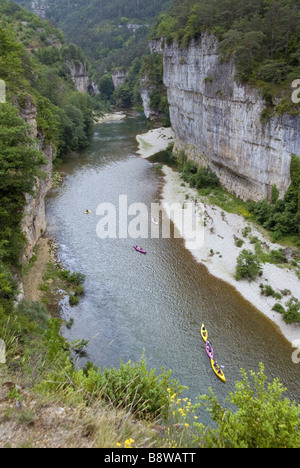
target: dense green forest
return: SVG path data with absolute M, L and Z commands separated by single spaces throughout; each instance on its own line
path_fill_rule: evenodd
M 64 33 L 67 40 L 74 43 L 82 48 L 91 63 L 91 77 L 97 81 L 104 75 L 111 72 L 116 68 L 122 68 L 128 70 L 135 59 L 140 58 L 145 54 L 149 54 L 148 43 L 149 28 L 158 14 L 171 6 L 172 0 L 150 0 L 146 3 L 139 0 L 112 0 L 108 2 L 104 0 L 81 0 L 74 2 L 67 0 L 60 1 L 56 0 L 47 0 L 42 3 L 47 5 L 46 16 L 60 27 Z M 32 1 L 26 0 L 19 0 L 20 4 L 30 9 Z
M 197 39 L 205 31 L 215 34 L 219 40 L 219 50 L 221 59 L 226 61 L 233 57 L 236 65 L 237 78 L 260 88 L 265 98 L 267 105 L 264 117 L 270 116 L 273 112 L 282 113 L 286 111 L 293 113 L 298 113 L 300 109 L 293 107 L 290 98 L 290 88 L 292 81 L 300 76 L 300 50 L 299 46 L 300 32 L 299 20 L 300 4 L 299 0 L 255 0 L 250 2 L 246 0 L 185 0 L 176 0 L 169 12 L 161 15 L 152 29 L 150 37 L 157 39 L 162 37 L 169 43 L 176 39 L 181 46 L 186 47 L 192 39 Z M 276 100 L 279 96 L 281 101 Z
M 93 100 L 87 95 L 77 92 L 65 60 L 84 60 L 80 50 L 74 46 L 65 46 L 62 33 L 47 22 L 43 21 L 14 3 L 0 0 L 0 79 L 6 83 L 6 103 L 0 104 L 0 276 L 0 323 L 5 319 L 5 314 L 12 310 L 16 287 L 12 274 L 20 269 L 19 264 L 25 241 L 21 228 L 21 223 L 25 201 L 25 194 L 34 194 L 35 177 L 44 177 L 40 167 L 45 161 L 42 150 L 44 145 L 51 144 L 54 154 L 59 159 L 67 152 L 85 147 L 88 143 L 88 139 L 93 129 Z M 36 114 L 38 141 L 33 138 L 31 128 L 21 116 L 31 108 Z

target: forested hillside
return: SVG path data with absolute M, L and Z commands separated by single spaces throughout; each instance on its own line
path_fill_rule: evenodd
M 159 13 L 167 9 L 172 4 L 171 0 L 150 0 L 146 3 L 139 0 L 112 0 L 108 2 L 104 0 L 81 0 L 74 2 L 67 0 L 43 0 L 42 4 L 46 5 L 46 16 L 53 21 L 62 29 L 68 40 L 83 48 L 87 56 L 94 65 L 94 69 L 99 77 L 117 67 L 129 67 L 135 58 L 139 57 L 148 52 L 148 39 L 149 27 Z M 31 0 L 19 0 L 19 3 L 31 9 Z
M 0 79 L 4 81 L 6 86 L 6 103 L 0 103 L 0 325 L 6 321 L 5 314 L 12 310 L 16 287 L 11 271 L 16 273 L 20 267 L 20 259 L 25 243 L 25 238 L 21 228 L 24 207 L 26 202 L 25 194 L 34 194 L 36 177 L 44 177 L 40 167 L 45 161 L 43 150 L 50 143 L 54 155 L 61 158 L 66 152 L 86 146 L 93 127 L 92 102 L 90 97 L 76 91 L 66 60 L 83 60 L 79 49 L 66 46 L 62 33 L 51 25 L 13 3 L 0 0 Z M 37 127 L 34 132 L 24 116 L 31 114 L 30 123 Z

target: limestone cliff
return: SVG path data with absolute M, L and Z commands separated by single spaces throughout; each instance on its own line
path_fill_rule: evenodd
M 31 4 L 31 8 L 33 12 L 39 16 L 40 16 L 40 18 L 44 19 L 46 18 L 46 14 L 49 7 L 46 2 L 45 0 L 32 0 Z
M 52 146 L 49 144 L 44 142 L 44 135 L 38 134 L 37 127 L 37 111 L 36 107 L 29 98 L 21 114 L 22 118 L 31 126 L 31 137 L 36 139 L 39 150 L 43 151 L 47 163 L 40 168 L 44 172 L 45 177 L 41 179 L 37 179 L 34 189 L 35 191 L 35 195 L 26 195 L 26 204 L 23 217 L 22 228 L 27 240 L 27 244 L 24 250 L 22 260 L 24 263 L 32 257 L 33 250 L 39 239 L 46 230 L 45 197 L 52 186 L 52 164 L 54 156 Z
M 155 87 L 151 82 L 147 76 L 143 76 L 140 81 L 140 92 L 143 105 L 144 113 L 147 119 L 148 119 L 153 122 L 158 122 L 160 121 L 162 117 L 161 113 L 158 109 L 154 109 L 151 105 L 151 94 L 155 88 Z
M 89 82 L 89 77 L 88 70 L 86 64 L 80 61 L 72 61 L 68 60 L 70 61 L 66 61 L 66 65 L 68 66 L 72 80 L 74 84 L 77 91 L 84 92 L 84 93 L 88 92 L 90 83 Z
M 215 36 L 204 33 L 198 41 L 193 41 L 187 49 L 181 48 L 175 43 L 170 45 L 152 44 L 151 49 L 157 51 L 161 48 L 164 56 L 164 82 L 167 88 L 171 122 L 176 135 L 175 151 L 185 150 L 187 156 L 202 165 L 209 164 L 218 175 L 224 187 L 244 199 L 252 199 L 256 201 L 263 198 L 269 198 L 273 184 L 276 184 L 282 197 L 290 184 L 290 162 L 292 153 L 300 155 L 300 116 L 276 115 L 264 123 L 261 122 L 261 114 L 266 105 L 258 90 L 235 81 L 235 69 L 233 61 L 226 63 L 221 63 L 217 52 L 218 44 Z

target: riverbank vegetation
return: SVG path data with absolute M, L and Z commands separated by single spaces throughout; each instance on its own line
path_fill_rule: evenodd
M 70 46 L 65 46 L 62 33 L 47 22 L 41 20 L 12 2 L 0 0 L 0 37 L 1 41 L 0 54 L 0 79 L 4 80 L 6 87 L 6 102 L 0 104 L 0 188 L 1 192 L 0 213 L 0 314 L 11 313 L 13 309 L 13 300 L 17 291 L 15 280 L 20 270 L 20 260 L 25 244 L 25 237 L 21 228 L 23 212 L 28 196 L 35 196 L 36 178 L 45 178 L 43 170 L 47 163 L 43 151 L 50 144 L 54 157 L 61 158 L 67 151 L 79 149 L 87 145 L 88 139 L 93 129 L 93 108 L 90 96 L 76 91 L 66 60 L 83 60 L 78 48 L 74 49 Z
M 184 387 L 172 379 L 171 372 L 150 370 L 143 357 L 136 363 L 121 363 L 119 369 L 97 368 L 90 363 L 80 370 L 75 369 L 71 344 L 60 336 L 61 319 L 48 319 L 44 309 L 38 304 L 21 303 L 12 321 L 2 324 L 7 348 L 7 363 L 0 365 L 0 441 L 2 447 L 70 447 L 145 448 L 276 448 L 297 448 L 300 442 L 299 420 L 300 406 L 284 397 L 286 390 L 277 378 L 269 383 L 262 364 L 258 372 L 250 372 L 250 377 L 242 370 L 242 380 L 237 382 L 235 391 L 230 393 L 225 402 L 221 403 L 211 390 L 209 395 L 201 396 L 197 404 L 184 397 Z M 208 411 L 212 423 L 206 426 L 201 422 L 203 411 Z
M 290 243 L 299 248 L 300 246 L 300 157 L 292 154 L 290 169 L 291 183 L 285 195 L 281 200 L 279 197 L 279 193 L 275 185 L 273 187 L 271 200 L 263 200 L 256 202 L 250 200 L 246 202 L 223 190 L 216 174 L 212 171 L 210 167 L 199 167 L 195 162 L 188 160 L 184 151 L 175 156 L 173 153 L 173 144 L 171 144 L 166 153 L 165 159 L 180 171 L 183 179 L 189 186 L 197 189 L 200 195 L 205 196 L 212 202 L 222 207 L 225 211 L 234 212 L 254 221 L 260 225 L 268 231 L 273 242 L 279 241 L 288 244 Z
M 266 270 L 265 265 L 271 264 L 281 269 L 285 269 L 300 279 L 299 223 L 299 209 L 298 205 L 299 187 L 299 157 L 292 155 L 291 164 L 291 184 L 284 198 L 279 200 L 279 193 L 275 186 L 273 188 L 271 201 L 264 200 L 256 203 L 252 201 L 244 201 L 227 192 L 223 189 L 217 176 L 210 167 L 199 167 L 194 161 L 188 160 L 184 150 L 175 155 L 172 144 L 170 144 L 168 150 L 158 156 L 157 161 L 166 163 L 179 172 L 183 181 L 181 185 L 190 187 L 197 190 L 197 200 L 205 204 L 216 205 L 222 209 L 222 220 L 226 222 L 226 212 L 244 217 L 245 222 L 240 235 L 233 234 L 233 241 L 235 246 L 242 250 L 236 254 L 236 267 L 233 275 L 235 281 L 247 281 L 256 283 Z M 300 307 L 299 300 L 287 289 L 283 288 L 278 283 L 275 291 L 271 285 L 261 285 L 257 293 L 267 297 L 271 297 L 278 301 L 270 305 L 270 309 L 282 314 L 283 321 L 288 324 L 295 324 L 300 322 Z M 261 211 L 262 206 L 266 208 L 269 224 L 265 223 L 258 215 Z M 215 235 L 217 227 L 210 227 L 210 233 Z M 209 221 L 206 214 L 203 220 L 205 227 Z M 216 253 L 212 248 L 209 255 L 213 257 Z M 192 195 L 186 194 L 187 200 Z M 266 277 L 263 281 L 270 281 Z

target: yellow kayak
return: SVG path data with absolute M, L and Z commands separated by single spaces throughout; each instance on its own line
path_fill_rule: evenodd
M 217 376 L 219 378 L 225 383 L 226 381 L 224 373 L 220 366 L 212 359 L 211 360 L 211 365 L 213 370 Z
M 205 343 L 206 343 L 206 342 L 208 339 L 208 333 L 204 325 L 205 324 L 202 324 L 201 329 L 201 335 Z

